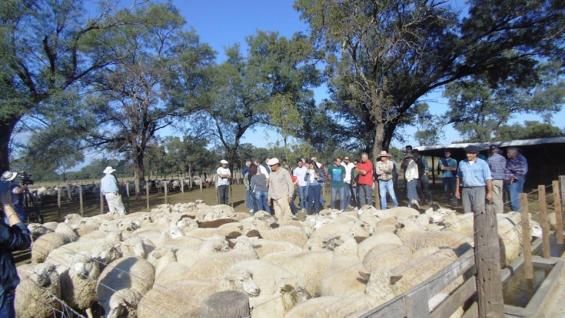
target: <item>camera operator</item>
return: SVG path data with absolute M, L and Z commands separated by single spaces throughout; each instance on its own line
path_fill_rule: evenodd
M 25 211 L 24 202 L 24 190 L 22 186 L 18 184 L 15 180 L 19 175 L 17 172 L 5 171 L 0 178 L 0 181 L 7 183 L 9 187 L 11 193 L 12 201 L 13 206 L 21 221 L 25 223 L 27 219 L 27 215 Z M 23 177 L 22 180 L 25 187 L 27 179 L 32 183 L 33 183 L 25 173 L 23 173 Z M 9 223 L 6 219 L 4 223 Z
M 12 196 L 9 182 L 0 182 L 0 201 L 3 208 L 0 213 L 2 221 L 6 217 L 7 223 L 0 221 L 0 317 L 5 318 L 15 318 L 15 312 L 14 305 L 15 289 L 19 283 L 19 279 L 12 254 L 13 251 L 27 249 L 31 244 L 31 237 L 29 231 L 16 212 L 12 204 Z

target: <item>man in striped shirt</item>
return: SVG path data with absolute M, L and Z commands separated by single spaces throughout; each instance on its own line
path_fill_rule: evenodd
M 520 211 L 520 193 L 522 193 L 525 182 L 526 175 L 528 171 L 528 166 L 527 159 L 523 155 L 519 153 L 518 148 L 512 147 L 507 149 L 507 156 L 506 171 L 507 179 L 509 183 L 508 190 L 510 197 L 512 211 Z

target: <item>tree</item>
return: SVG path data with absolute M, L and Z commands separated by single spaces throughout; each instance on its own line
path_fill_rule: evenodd
M 560 78 L 559 74 L 560 65 L 555 63 L 542 64 L 536 71 L 540 79 L 537 85 L 512 81 L 505 81 L 492 88 L 486 79 L 480 76 L 476 76 L 469 80 L 461 80 L 448 85 L 444 95 L 449 98 L 449 110 L 445 117 L 461 134 L 467 141 L 489 141 L 495 139 L 501 127 L 518 114 L 532 113 L 541 115 L 549 120 L 552 114 L 560 111 L 565 100 L 565 81 Z
M 182 69 L 192 69 L 196 71 L 190 75 L 198 74 L 201 67 L 213 60 L 213 51 L 206 45 L 200 43 L 195 33 L 182 31 L 184 20 L 171 4 L 145 6 L 134 11 L 124 10 L 118 13 L 120 19 L 128 22 L 124 27 L 114 30 L 113 36 L 114 50 L 122 57 L 118 63 L 97 79 L 94 85 L 98 93 L 87 101 L 95 115 L 97 122 L 95 129 L 90 132 L 88 140 L 91 146 L 99 147 L 103 146 L 112 151 L 126 152 L 133 164 L 136 195 L 140 193 L 140 184 L 144 177 L 144 158 L 147 147 L 153 140 L 158 131 L 173 124 L 177 120 L 184 115 L 188 107 L 174 99 L 176 91 L 167 85 L 178 80 L 177 70 Z M 199 82 L 198 75 L 185 80 Z M 190 96 L 191 92 L 185 91 L 186 96 Z M 190 55 L 190 59 L 182 58 Z
M 458 15 L 443 1 L 410 0 L 378 1 L 360 0 L 352 1 L 299 0 L 295 4 L 302 17 L 310 26 L 317 47 L 325 53 L 331 98 L 351 129 L 358 129 L 357 135 L 376 158 L 381 149 L 388 149 L 397 128 L 414 120 L 415 113 L 413 109 L 419 99 L 430 91 L 462 78 L 475 74 L 484 74 L 493 83 L 510 76 L 519 77 L 528 74 L 540 56 L 561 54 L 563 4 L 552 1 L 470 1 L 468 15 Z
M 293 112 L 294 105 L 298 105 L 312 99 L 311 88 L 319 83 L 319 74 L 311 60 L 313 51 L 308 39 L 299 33 L 289 39 L 280 36 L 276 33 L 258 32 L 256 35 L 247 39 L 249 49 L 245 58 L 241 53 L 239 46 L 235 45 L 226 51 L 227 60 L 215 68 L 211 102 L 206 112 L 210 119 L 201 121 L 205 125 L 211 122 L 213 128 L 208 130 L 219 140 L 224 149 L 226 157 L 231 165 L 239 161 L 239 154 L 240 140 L 248 130 L 259 124 L 284 126 L 285 133 L 292 129 L 290 120 L 296 120 L 295 112 L 292 119 L 286 113 L 282 116 L 277 111 L 287 110 Z M 275 113 L 275 122 L 270 120 Z
M 561 137 L 565 136 L 565 130 L 547 123 L 535 121 L 526 121 L 522 124 L 502 125 L 497 131 L 494 139 L 497 141 L 507 141 L 521 139 L 541 138 L 552 137 Z
M 6 0 L 0 2 L 0 89 L 3 93 L 0 97 L 0 169 L 4 170 L 9 168 L 9 143 L 14 129 L 23 116 L 41 114 L 43 105 L 53 96 L 69 89 L 78 90 L 89 83 L 94 76 L 113 62 L 115 57 L 112 51 L 108 50 L 106 32 L 122 23 L 118 20 L 113 18 L 111 10 L 103 8 L 96 17 L 88 17 L 80 0 L 53 1 L 49 0 Z

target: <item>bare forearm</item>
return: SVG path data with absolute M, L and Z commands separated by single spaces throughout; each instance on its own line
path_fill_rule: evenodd
M 8 204 L 4 204 L 3 206 L 4 212 L 8 220 L 9 227 L 10 226 L 12 226 L 16 224 L 21 223 L 21 221 L 19 217 L 15 211 L 12 205 Z
M 487 180 L 487 191 L 488 193 L 492 193 L 493 189 L 493 187 L 492 180 Z

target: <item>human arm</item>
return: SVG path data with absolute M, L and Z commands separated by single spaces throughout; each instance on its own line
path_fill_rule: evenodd
M 31 238 L 30 233 L 26 226 L 19 218 L 11 203 L 11 195 L 10 191 L 3 191 L 2 194 L 1 200 L 3 207 L 4 214 L 8 220 L 8 225 L 7 225 L 0 221 L 0 247 L 8 249 L 12 251 L 17 250 L 22 250 L 28 248 L 31 244 Z
M 460 191 L 460 178 L 458 175 L 456 178 L 455 195 L 456 198 L 459 199 L 461 198 Z
M 489 203 L 492 203 L 493 199 L 493 187 L 492 180 L 490 179 L 488 180 L 487 181 L 487 191 L 486 198 Z

